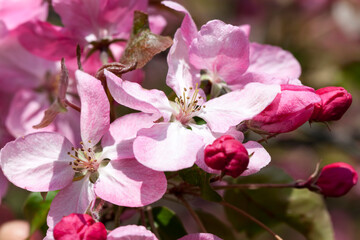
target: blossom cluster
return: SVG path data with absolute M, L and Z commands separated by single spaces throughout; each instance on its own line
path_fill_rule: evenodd
M 61 18 L 62 26 L 56 26 L 46 21 L 49 6 L 41 0 L 21 1 L 0 1 L 0 63 L 1 101 L 0 142 L 1 146 L 0 197 L 4 196 L 9 181 L 18 187 L 34 192 L 46 192 L 60 190 L 52 202 L 47 218 L 48 231 L 45 239 L 158 239 L 156 235 L 142 226 L 130 225 L 117 228 L 108 233 L 98 217 L 104 202 L 123 207 L 136 208 L 149 205 L 170 194 L 167 173 L 191 168 L 218 177 L 219 182 L 226 175 L 236 178 L 256 173 L 269 164 L 271 157 L 259 141 L 248 140 L 243 133 L 251 131 L 260 134 L 264 139 L 295 130 L 307 122 L 322 122 L 339 120 L 351 104 L 352 96 L 342 87 L 327 87 L 316 90 L 300 83 L 301 66 L 291 53 L 278 47 L 249 41 L 250 25 L 233 26 L 218 20 L 211 20 L 198 29 L 189 12 L 181 5 L 172 1 L 162 1 L 164 9 L 182 14 L 183 20 L 173 39 L 159 35 L 167 24 L 161 12 L 149 7 L 148 0 L 91 0 L 52 0 L 52 7 Z M 300 185 L 328 196 L 342 196 L 357 182 L 357 174 L 351 167 L 341 164 L 333 170 L 325 167 L 321 173 Z M 166 85 L 174 91 L 172 97 L 157 89 L 146 90 L 141 84 L 144 74 L 142 68 L 154 55 L 168 48 Z M 199 233 L 185 236 L 180 239 L 220 239 L 212 234 Z M 119 116 L 115 110 L 120 104 L 137 112 Z M 341 168 L 350 173 L 336 175 L 336 168 Z M 339 184 L 333 182 L 336 178 L 344 180 Z

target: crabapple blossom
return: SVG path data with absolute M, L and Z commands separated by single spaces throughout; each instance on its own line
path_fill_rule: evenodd
M 274 100 L 266 109 L 250 120 L 246 122 L 247 127 L 257 132 L 266 134 L 283 133 L 293 131 L 309 120 L 309 119 L 313 113 L 314 107 L 321 99 L 319 97 L 312 88 L 300 85 L 281 85 L 281 93 L 278 94 Z
M 347 92 L 344 88 L 340 87 L 327 87 L 316 90 L 316 94 L 320 96 L 321 101 L 315 104 L 313 113 L 309 121 L 330 121 L 339 120 L 348 109 L 352 102 L 352 98 L 351 94 Z
M 7 144 L 1 151 L 1 166 L 6 176 L 11 182 L 20 187 L 32 191 L 51 191 L 61 189 L 52 202 L 47 221 L 50 229 L 65 215 L 72 213 L 85 213 L 87 209 L 92 207 L 97 196 L 105 200 L 118 205 L 134 207 L 147 205 L 161 198 L 166 189 L 166 180 L 163 173 L 154 171 L 143 166 L 137 162 L 131 149 L 133 139 L 140 128 L 149 127 L 148 123 L 154 120 L 153 116 L 141 113 L 132 114 L 121 117 L 110 125 L 109 112 L 110 108 L 108 100 L 100 81 L 78 69 L 76 73 L 77 86 L 81 102 L 80 132 L 82 140 L 80 148 L 76 148 L 70 141 L 60 134 L 47 132 L 32 133 Z M 97 144 L 102 139 L 100 148 Z

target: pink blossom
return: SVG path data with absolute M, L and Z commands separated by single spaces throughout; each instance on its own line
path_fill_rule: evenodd
M 316 94 L 321 98 L 321 101 L 315 104 L 313 113 L 309 121 L 328 121 L 339 120 L 343 116 L 350 106 L 352 102 L 352 98 L 351 94 L 347 92 L 344 88 L 340 87 L 327 87 L 316 90 Z
M 105 227 L 103 223 L 99 222 L 95 222 L 89 215 L 85 214 L 77 214 L 73 213 L 69 215 L 62 218 L 61 221 L 56 224 L 53 232 L 55 240 L 66 240 L 70 239 L 77 240 L 107 240 L 107 232 Z
M 222 240 L 222 239 L 212 234 L 208 233 L 196 233 L 192 234 L 189 234 L 177 240 Z
M 110 72 L 105 71 L 108 86 L 112 95 L 117 102 L 123 105 L 146 113 L 150 113 L 157 116 L 158 121 L 149 128 L 141 129 L 137 134 L 133 147 L 135 156 L 139 162 L 150 168 L 160 171 L 174 171 L 185 168 L 191 167 L 194 163 L 198 152 L 204 144 L 203 141 L 202 131 L 195 131 L 200 125 L 195 124 L 194 117 L 199 117 L 206 121 L 208 127 L 207 131 L 225 132 L 231 127 L 236 125 L 242 121 L 251 118 L 260 112 L 271 102 L 280 89 L 274 86 L 253 83 L 248 85 L 242 90 L 229 93 L 217 98 L 205 102 L 203 95 L 202 90 L 198 88 L 185 65 L 177 70 L 183 72 L 167 79 L 167 84 L 172 87 L 177 95 L 175 102 L 170 102 L 163 92 L 154 89 L 150 90 L 143 89 L 139 84 L 131 82 L 124 81 Z
M 292 85 L 281 85 L 281 93 L 279 93 L 271 104 L 263 111 L 252 119 L 246 122 L 246 125 L 251 129 L 260 133 L 283 133 L 293 131 L 309 120 L 314 110 L 314 105 L 320 101 L 319 97 L 312 88 L 304 86 Z
M 53 61 L 59 60 L 63 57 L 74 65 L 73 69 L 76 69 L 76 48 L 78 43 L 84 51 L 83 67 L 86 72 L 95 73 L 97 69 L 101 67 L 100 51 L 97 51 L 88 58 L 84 58 L 92 49 L 99 50 L 110 49 L 116 61 L 119 59 L 125 47 L 126 41 L 129 37 L 133 21 L 133 15 L 135 10 L 146 11 L 148 4 L 147 0 L 86 0 L 53 0 L 52 2 L 54 9 L 60 16 L 64 27 L 58 27 L 46 22 L 39 21 L 35 21 L 28 23 L 21 27 L 19 39 L 24 47 L 34 54 Z M 150 19 L 151 27 L 156 31 L 162 31 L 167 22 L 160 16 L 156 15 Z
M 156 236 L 151 232 L 148 230 L 143 226 L 131 225 L 127 225 L 129 226 L 122 226 L 115 229 L 111 231 L 108 235 L 108 240 L 157 240 Z
M 6 177 L 17 186 L 32 191 L 42 192 L 62 189 L 53 200 L 47 221 L 50 228 L 54 226 L 63 216 L 72 213 L 84 213 L 94 202 L 96 196 L 115 204 L 124 206 L 135 207 L 147 205 L 161 198 L 166 189 L 166 180 L 163 173 L 153 171 L 143 166 L 137 162 L 131 149 L 133 139 L 140 128 L 149 127 L 148 123 L 153 121 L 153 117 L 142 113 L 130 114 L 116 120 L 110 125 L 109 113 L 110 109 L 109 103 L 100 81 L 81 71 L 77 71 L 76 76 L 78 90 L 81 102 L 81 118 L 80 123 L 82 143 L 80 148 L 74 147 L 69 140 L 57 133 L 44 132 L 34 133 L 19 138 L 7 144 L 1 151 L 1 166 Z M 101 139 L 102 150 L 97 148 L 97 144 Z

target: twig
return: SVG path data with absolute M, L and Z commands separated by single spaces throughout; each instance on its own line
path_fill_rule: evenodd
M 140 216 L 141 222 L 144 227 L 147 227 L 145 219 L 146 217 L 144 211 L 144 209 L 142 208 L 138 208 L 139 212 L 140 212 Z
M 267 231 L 272 235 L 273 235 L 275 239 L 279 240 L 283 240 L 283 239 L 271 230 L 271 229 L 261 222 L 246 212 L 224 201 L 223 200 L 220 204 L 226 207 L 230 208 L 235 211 L 246 217 L 254 222 Z
M 146 208 L 147 215 L 148 217 L 149 223 L 153 233 L 155 234 L 158 239 L 160 239 L 160 236 L 158 231 L 156 227 L 155 228 L 154 220 L 152 212 L 152 208 L 153 207 L 149 206 L 147 207 Z

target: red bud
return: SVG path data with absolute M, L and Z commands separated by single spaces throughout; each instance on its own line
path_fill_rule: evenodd
M 339 197 L 346 194 L 357 182 L 358 176 L 356 172 L 352 166 L 346 163 L 340 162 L 327 165 L 322 169 L 316 181 L 311 185 L 314 185 L 320 189 L 320 193 L 325 196 L 332 197 Z
M 249 163 L 249 156 L 247 151 L 243 144 L 235 139 L 229 135 L 225 135 L 213 141 L 213 144 L 209 145 L 205 148 L 205 162 L 209 167 L 214 169 L 223 171 L 227 175 L 229 175 L 235 178 L 242 174 L 246 170 Z
M 316 90 L 316 93 L 321 97 L 321 102 L 315 104 L 313 113 L 309 121 L 328 121 L 339 120 L 347 110 L 350 106 L 352 102 L 352 98 L 351 94 L 347 92 L 344 88 L 340 87 L 327 87 Z
M 89 215 L 85 214 L 76 214 L 74 213 L 62 218 L 60 222 L 55 225 L 54 230 L 54 236 L 55 240 L 66 240 L 70 239 L 83 240 L 106 240 L 107 236 L 107 232 L 105 227 L 103 223 L 99 222 L 95 222 Z

